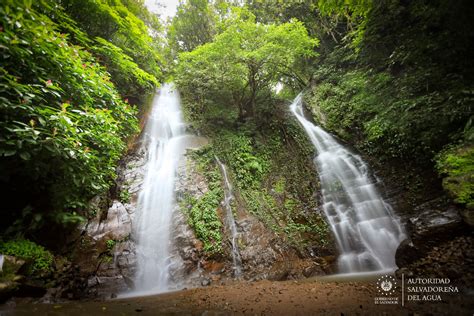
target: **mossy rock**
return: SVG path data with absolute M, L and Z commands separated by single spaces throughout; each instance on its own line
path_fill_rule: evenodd
M 474 227 L 474 209 L 472 208 L 469 208 L 462 210 L 460 213 L 463 220 L 466 223 L 472 227 Z
M 443 187 L 453 199 L 457 203 L 464 205 L 470 210 L 474 210 L 474 145 L 466 144 L 465 145 L 446 149 L 438 155 L 436 159 L 438 172 L 446 177 L 443 180 Z
M 25 275 L 44 276 L 50 274 L 53 270 L 53 262 L 54 256 L 47 250 L 43 247 L 31 241 L 24 239 L 19 239 L 17 240 L 12 240 L 5 242 L 0 242 L 0 251 L 1 253 L 20 258 L 27 263 L 22 269 Z
M 1 267 L 0 274 L 0 281 L 3 281 L 3 278 L 10 275 L 14 275 L 18 273 L 25 265 L 26 261 L 22 259 L 12 256 L 7 255 L 3 255 L 3 266 Z

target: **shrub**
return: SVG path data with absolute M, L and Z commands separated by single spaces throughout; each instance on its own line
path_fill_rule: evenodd
M 1 182 L 5 187 L 7 199 L 5 208 L 9 209 L 1 226 L 11 224 L 12 220 L 19 217 L 18 210 L 32 209 L 31 214 L 42 222 L 52 221 L 64 223 L 81 221 L 81 217 L 72 212 L 85 208 L 88 200 L 94 195 L 107 189 L 115 178 L 115 166 L 125 147 L 125 139 L 136 132 L 138 128 L 135 108 L 122 99 L 112 82 L 108 73 L 87 50 L 72 43 L 67 35 L 57 31 L 58 25 L 49 18 L 32 7 L 31 1 L 19 1 L 7 0 L 0 8 L 0 23 L 3 29 L 0 35 L 0 54 L 2 61 L 0 68 L 0 138 Z M 21 201 L 12 197 L 22 195 Z
M 32 275 L 41 274 L 45 274 L 51 272 L 52 268 L 53 260 L 53 255 L 43 247 L 31 241 L 24 239 L 20 239 L 16 240 L 12 240 L 5 242 L 0 242 L 0 253 L 17 257 L 32 262 L 28 273 Z

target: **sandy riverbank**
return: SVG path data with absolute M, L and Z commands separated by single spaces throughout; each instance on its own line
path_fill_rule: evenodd
M 275 282 L 267 281 L 251 282 L 239 282 L 224 286 L 213 286 L 202 288 L 183 290 L 176 292 L 158 295 L 101 301 L 81 301 L 58 304 L 34 304 L 16 300 L 16 306 L 12 303 L 8 306 L 3 306 L 0 315 L 155 315 L 159 314 L 172 315 L 221 315 L 234 314 L 257 315 L 422 315 L 426 314 L 439 315 L 471 315 L 474 311 L 474 296 L 465 294 L 444 295 L 442 302 L 406 302 L 405 306 L 397 305 L 376 305 L 374 301 L 375 297 L 379 296 L 377 284 L 372 277 L 364 280 L 350 281 L 327 279 Z M 397 292 L 392 296 L 398 296 L 401 300 L 401 293 Z

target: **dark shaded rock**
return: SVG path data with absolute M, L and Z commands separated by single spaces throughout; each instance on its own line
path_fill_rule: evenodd
M 452 266 L 446 269 L 446 275 L 451 279 L 457 279 L 463 275 L 463 271 L 460 271 L 459 267 L 453 266 Z
M 396 251 L 395 257 L 397 266 L 402 267 L 407 265 L 421 258 L 423 254 L 416 248 L 410 239 L 406 239 L 401 242 Z
M 319 265 L 315 265 L 307 267 L 302 272 L 304 276 L 308 278 L 311 277 L 323 274 Z
M 16 291 L 15 296 L 22 297 L 40 297 L 44 296 L 47 292 L 47 287 L 44 281 L 36 280 L 31 280 L 25 279 L 25 281 L 21 283 L 19 287 L 17 293 Z
M 474 227 L 474 210 L 470 209 L 462 209 L 464 210 L 460 211 L 461 216 L 464 222 L 470 226 L 471 228 Z
M 58 298 L 59 289 L 57 288 L 49 288 L 46 293 L 39 301 L 39 303 L 48 304 L 54 303 L 56 299 L 57 296 Z
M 410 218 L 407 223 L 407 228 L 410 238 L 402 242 L 397 249 L 395 257 L 398 267 L 401 268 L 414 262 L 424 256 L 435 247 L 441 243 L 452 239 L 453 237 L 461 235 L 466 232 L 467 227 L 460 216 L 459 211 L 455 206 L 449 206 L 444 208 L 438 207 L 431 201 L 417 207 L 418 215 Z
M 132 278 L 124 275 L 123 277 L 124 281 L 128 287 L 130 289 L 134 289 L 135 287 L 135 286 L 134 282 Z
M 420 213 L 418 216 L 410 218 L 408 223 L 409 229 L 413 235 L 421 237 L 425 237 L 433 235 L 439 235 L 454 229 L 462 224 L 462 219 L 458 211 L 458 209 L 453 206 L 446 209 L 428 209 Z M 422 209 L 423 205 L 418 208 Z
M 4 302 L 12 296 L 18 289 L 19 285 L 17 282 L 11 281 L 2 281 L 4 282 L 0 282 L 0 303 L 2 303 Z
M 464 286 L 468 289 L 474 287 L 474 273 L 470 272 L 474 270 L 474 261 L 469 259 L 474 253 L 474 236 L 465 236 L 454 237 L 450 240 L 441 243 L 437 246 L 430 249 L 416 260 L 400 269 L 396 273 L 398 277 L 403 273 L 407 276 L 419 276 L 437 278 L 449 278 L 451 283 Z

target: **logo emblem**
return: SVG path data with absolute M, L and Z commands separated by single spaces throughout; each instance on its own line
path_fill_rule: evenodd
M 384 275 L 379 278 L 378 277 L 377 284 L 379 288 L 378 290 L 379 294 L 384 295 L 386 296 L 395 294 L 396 286 L 396 279 L 392 276 L 388 275 Z

